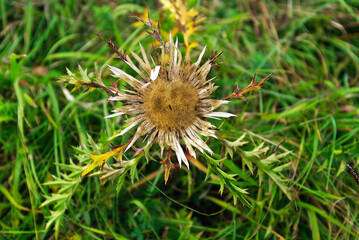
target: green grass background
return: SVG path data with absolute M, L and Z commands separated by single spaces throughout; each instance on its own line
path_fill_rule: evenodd
M 62 239 L 357 239 L 359 234 L 358 221 L 359 186 L 346 169 L 345 163 L 357 164 L 359 159 L 359 47 L 359 2 L 354 0 L 320 1 L 198 1 L 192 0 L 187 3 L 198 10 L 206 19 L 191 39 L 201 45 L 192 51 L 194 59 L 204 46 L 224 52 L 219 61 L 223 63 L 211 72 L 211 76 L 217 76 L 219 88 L 213 95 L 218 98 L 230 95 L 236 83 L 245 88 L 255 72 L 261 77 L 273 72 L 272 78 L 264 84 L 264 89 L 247 95 L 248 103 L 233 99 L 227 109 L 239 116 L 225 121 L 220 134 L 234 141 L 247 130 L 247 137 L 254 147 L 263 142 L 269 146 L 286 138 L 282 146 L 294 152 L 280 161 L 289 163 L 290 167 L 281 173 L 292 193 L 292 202 L 274 185 L 269 185 L 266 177 L 260 186 L 257 174 L 251 175 L 242 167 L 241 158 L 236 155 L 222 166 L 225 171 L 238 174 L 238 182 L 247 189 L 252 208 L 238 203 L 235 207 L 226 190 L 222 196 L 218 194 L 219 185 L 204 181 L 206 174 L 192 166 L 190 170 L 173 171 L 165 187 L 162 174 L 136 188 L 132 188 L 131 180 L 127 176 L 121 191 L 116 191 L 116 181 L 102 184 L 97 177 L 87 177 L 71 186 L 57 236 Z M 70 173 L 61 164 L 69 164 L 71 158 L 78 167 L 73 146 L 88 146 L 89 135 L 97 142 L 110 136 L 120 127 L 117 123 L 103 118 L 114 107 L 107 104 L 106 95 L 99 90 L 84 93 L 80 90 L 72 94 L 74 100 L 70 101 L 64 96 L 62 84 L 56 82 L 59 77 L 66 74 L 66 67 L 75 72 L 79 63 L 90 72 L 94 72 L 94 62 L 101 66 L 111 57 L 110 49 L 93 33 L 99 32 L 123 48 L 139 53 L 139 41 L 149 50 L 152 40 L 144 33 L 145 28 L 131 25 L 137 21 L 129 16 L 143 14 L 148 6 L 153 20 L 161 22 L 163 30 L 169 32 L 176 24 L 158 1 L 100 1 L 18 1 L 0 0 L 0 59 L 0 239 L 55 239 L 53 227 L 45 228 L 56 203 L 39 207 L 51 193 L 57 193 L 58 187 L 43 184 L 57 176 L 62 179 Z M 139 180 L 160 169 L 158 151 L 155 147 L 151 154 L 155 160 L 147 163 L 143 157 L 139 166 Z M 210 145 L 218 155 L 223 149 L 220 142 L 211 140 Z M 123 64 L 114 60 L 110 64 L 125 69 Z M 204 157 L 197 158 L 205 164 Z M 180 43 L 184 38 L 178 34 Z

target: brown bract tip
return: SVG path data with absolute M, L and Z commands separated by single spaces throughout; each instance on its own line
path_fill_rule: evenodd
M 256 82 L 256 75 L 255 73 L 249 85 L 245 88 L 241 89 L 236 84 L 235 87 L 234 92 L 230 95 L 222 99 L 224 100 L 232 98 L 240 98 L 247 102 L 243 95 L 244 94 L 251 91 L 258 89 L 258 90 L 261 89 L 263 83 L 267 80 L 272 76 L 272 73 L 271 73 L 260 81 L 258 82 Z

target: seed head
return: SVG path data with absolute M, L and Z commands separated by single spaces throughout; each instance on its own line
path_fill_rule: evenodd
M 215 126 L 204 119 L 209 118 L 230 117 L 235 115 L 230 113 L 222 112 L 214 112 L 217 108 L 229 101 L 212 99 L 211 95 L 218 86 L 214 86 L 213 79 L 206 78 L 214 62 L 211 58 L 200 65 L 206 48 L 202 51 L 197 61 L 193 64 L 188 58 L 182 62 L 182 55 L 178 47 L 178 42 L 174 43 L 171 35 L 169 41 L 163 46 L 157 64 L 152 59 L 152 65 L 145 51 L 140 44 L 142 58 L 131 51 L 133 57 L 138 63 L 138 68 L 127 55 L 124 61 L 141 77 L 138 79 L 113 66 L 109 66 L 114 77 L 125 80 L 132 88 L 125 93 L 117 90 L 116 96 L 109 98 L 113 101 L 122 101 L 124 105 L 114 110 L 114 114 L 107 117 L 114 117 L 125 114 L 131 116 L 126 122 L 128 126 L 118 135 L 123 135 L 129 130 L 138 126 L 134 135 L 126 150 L 130 148 L 141 136 L 148 136 L 146 147 L 155 142 L 159 144 L 162 153 L 164 148 L 171 148 L 176 154 L 180 167 L 182 162 L 189 168 L 188 160 L 185 155 L 186 150 L 195 158 L 195 148 L 202 152 L 206 151 L 212 154 L 212 151 L 199 135 L 216 138 Z

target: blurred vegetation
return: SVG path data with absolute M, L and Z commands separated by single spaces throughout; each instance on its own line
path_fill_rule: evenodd
M 114 65 L 130 72 L 124 65 L 113 59 L 109 47 L 95 35 L 97 31 L 123 49 L 139 52 L 139 42 L 151 50 L 153 41 L 133 16 L 144 16 L 149 8 L 152 20 L 160 22 L 165 40 L 171 30 L 182 44 L 186 39 L 176 28 L 179 23 L 168 8 L 163 7 L 164 1 L 87 1 L 18 1 L 0 0 L 1 27 L 0 36 L 0 225 L 0 238 L 8 239 L 99 239 L 357 239 L 359 234 L 358 221 L 358 182 L 351 176 L 359 161 L 359 16 L 359 1 L 288 1 L 281 3 L 274 1 L 187 1 L 187 8 L 198 12 L 204 19 L 198 22 L 194 33 L 188 37 L 190 43 L 198 43 L 190 51 L 194 60 L 206 44 L 208 49 L 224 51 L 219 60 L 221 64 L 210 73 L 220 87 L 214 94 L 218 99 L 231 94 L 236 83 L 241 87 L 247 86 L 255 72 L 262 77 L 273 72 L 272 78 L 264 84 L 263 89 L 246 96 L 248 104 L 239 99 L 231 101 L 226 110 L 238 114 L 237 118 L 228 119 L 220 127 L 219 136 L 229 141 L 208 139 L 208 143 L 216 154 L 212 156 L 201 155 L 191 166 L 191 171 L 184 169 L 172 171 L 168 183 L 164 185 L 160 162 L 159 150 L 152 151 L 148 158 L 141 158 L 136 166 L 138 178 L 123 174 L 113 181 L 101 182 L 98 177 L 79 177 L 88 161 L 88 154 L 104 147 L 119 125 L 115 120 L 103 119 L 113 107 L 107 103 L 105 92 L 96 90 L 83 93 L 84 89 L 73 92 L 56 81 L 69 70 L 76 71 L 79 63 L 93 78 L 96 65 L 99 70 L 104 66 L 104 81 L 110 85 L 109 72 L 105 69 L 108 59 Z M 244 187 L 249 194 L 245 196 L 251 207 L 238 203 L 233 205 L 231 190 L 226 188 L 219 194 L 218 168 L 228 173 L 227 186 Z M 272 152 L 279 143 L 278 154 L 292 152 L 282 157 L 277 165 L 265 165 L 261 160 L 266 156 L 253 156 L 248 163 L 243 156 L 262 147 Z M 245 146 L 232 148 L 231 144 L 244 135 Z M 208 177 L 205 166 L 212 168 L 213 177 Z M 272 175 L 277 173 L 283 183 Z

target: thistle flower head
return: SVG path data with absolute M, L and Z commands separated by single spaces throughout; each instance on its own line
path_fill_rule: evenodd
M 115 67 L 108 66 L 114 77 L 124 80 L 132 87 L 125 92 L 117 91 L 115 96 L 111 97 L 110 101 L 122 101 L 124 105 L 116 109 L 113 114 L 107 117 L 116 117 L 124 114 L 132 116 L 126 120 L 127 126 L 117 135 L 122 135 L 137 126 L 136 132 L 125 150 L 130 148 L 141 136 L 147 136 L 147 142 L 146 147 L 155 142 L 159 144 L 162 153 L 164 148 L 171 148 L 176 154 L 180 167 L 182 162 L 189 168 L 188 160 L 185 155 L 186 150 L 195 158 L 195 148 L 201 152 L 206 151 L 212 154 L 212 151 L 200 136 L 216 137 L 215 126 L 204 119 L 208 118 L 229 117 L 236 115 L 230 113 L 214 111 L 219 107 L 229 101 L 211 99 L 211 94 L 218 88 L 214 84 L 213 79 L 206 78 L 214 62 L 210 59 L 200 65 L 206 48 L 203 49 L 196 62 L 192 63 L 188 58 L 182 61 L 182 55 L 178 48 L 178 41 L 174 42 L 170 35 L 169 42 L 162 46 L 160 57 L 156 56 L 156 64 L 153 58 L 148 56 L 140 44 L 142 58 L 131 51 L 132 57 L 138 62 L 136 66 L 127 54 L 122 60 L 140 76 L 140 80 Z

